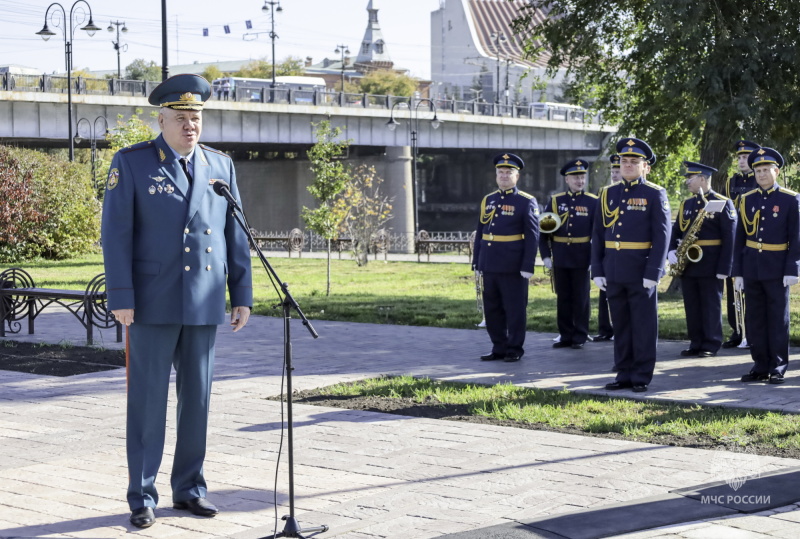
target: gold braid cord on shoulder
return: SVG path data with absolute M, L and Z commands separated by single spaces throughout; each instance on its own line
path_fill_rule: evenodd
M 684 200 L 681 204 L 679 211 L 679 228 L 681 232 L 686 232 L 692 219 L 684 219 L 684 206 L 686 201 Z
M 607 198 L 608 189 L 603 189 L 601 196 L 601 204 L 602 212 L 603 224 L 605 228 L 609 228 L 614 225 L 617 220 L 619 216 L 619 207 L 611 211 L 608 209 Z
M 742 196 L 740 199 L 740 206 L 739 210 L 746 236 L 752 236 L 756 234 L 758 224 L 760 220 L 760 209 L 755 212 L 752 220 L 748 220 L 746 214 L 746 197 Z
M 493 208 L 488 214 L 486 211 L 486 202 L 489 196 L 485 196 L 481 204 L 481 208 L 480 223 L 483 225 L 488 224 L 492 219 L 495 213 L 496 209 L 497 208 Z

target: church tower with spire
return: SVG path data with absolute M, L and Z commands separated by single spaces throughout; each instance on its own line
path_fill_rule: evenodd
M 390 58 L 382 34 L 378 20 L 378 9 L 375 0 L 369 0 L 367 7 L 369 17 L 367 26 L 354 66 L 357 71 L 366 72 L 382 69 L 390 69 L 394 66 Z

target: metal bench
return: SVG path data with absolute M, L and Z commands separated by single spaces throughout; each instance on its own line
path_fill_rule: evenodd
M 21 332 L 22 324 L 18 321 L 28 318 L 28 334 L 34 334 L 34 320 L 48 306 L 55 303 L 69 310 L 81 323 L 86 329 L 87 345 L 93 344 L 93 327 L 107 329 L 116 326 L 116 342 L 122 342 L 122 328 L 108 309 L 104 274 L 100 274 L 93 278 L 84 290 L 70 290 L 38 288 L 29 274 L 20 268 L 11 268 L 0 273 L 0 337 L 6 337 L 6 332 L 14 334 Z
M 447 239 L 431 238 L 429 233 L 424 230 L 420 230 L 416 240 L 416 250 L 418 257 L 418 262 L 421 262 L 421 254 L 427 254 L 427 261 L 430 262 L 430 256 L 436 246 L 445 246 L 455 250 L 461 255 L 465 250 L 471 261 L 473 249 L 475 232 L 474 231 L 468 239 L 459 239 L 451 238 Z
M 254 229 L 250 229 L 254 239 L 259 247 L 263 249 L 269 243 L 275 243 L 282 244 L 287 250 L 290 258 L 293 252 L 298 253 L 298 257 L 302 257 L 302 252 L 304 245 L 304 233 L 299 229 L 296 228 L 291 230 L 286 236 L 270 235 L 264 235 Z

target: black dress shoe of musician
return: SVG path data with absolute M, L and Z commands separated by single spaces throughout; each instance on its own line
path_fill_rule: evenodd
M 641 383 L 637 383 L 632 385 L 632 391 L 636 393 L 646 392 L 648 389 L 648 384 Z
M 552 347 L 556 349 L 563 348 L 569 348 L 572 344 L 571 342 L 565 341 L 561 341 L 553 343 Z
M 571 349 L 577 349 L 575 350 L 583 349 L 584 345 L 583 343 L 574 343 L 571 345 Z
M 706 350 L 702 350 L 696 355 L 699 357 L 703 358 L 707 358 L 716 356 L 716 352 L 714 352 Z
M 769 384 L 776 384 L 774 385 L 782 384 L 786 381 L 783 375 L 775 373 L 776 374 L 771 374 L 769 377 Z
M 505 359 L 505 354 L 500 354 L 492 352 L 492 353 L 487 354 L 480 356 L 481 361 L 490 361 L 501 360 Z
M 700 355 L 701 351 L 699 349 L 689 348 L 690 349 L 681 350 L 680 355 L 684 357 L 691 357 Z
M 726 349 L 733 348 L 737 347 L 742 341 L 742 336 L 734 332 L 731 336 L 729 340 L 724 342 L 721 346 Z
M 593 342 L 598 342 L 611 341 L 613 337 L 613 335 L 597 335 L 592 338 Z
M 522 354 L 518 352 L 507 353 L 504 359 L 504 362 L 517 362 L 521 360 Z
M 767 382 L 770 380 L 770 376 L 767 374 L 762 374 L 751 372 L 742 376 L 741 379 L 742 382 Z
M 132 511 L 131 515 L 129 520 L 133 526 L 140 528 L 147 528 L 153 525 L 155 521 L 154 509 L 150 507 L 143 507 Z
M 218 509 L 210 502 L 204 498 L 198 497 L 186 501 L 173 503 L 173 508 L 183 510 L 187 510 L 197 516 L 212 517 L 218 514 Z
M 615 390 L 628 389 L 633 387 L 632 382 L 628 381 L 614 381 L 616 382 L 609 383 L 605 385 L 605 390 Z

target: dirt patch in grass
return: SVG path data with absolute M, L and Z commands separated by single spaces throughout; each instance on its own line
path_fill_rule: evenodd
M 123 351 L 81 346 L 61 345 L 44 345 L 36 343 L 19 342 L 7 340 L 0 340 L 0 370 L 21 372 L 31 374 L 64 377 L 103 371 L 119 368 L 125 366 L 125 359 Z

